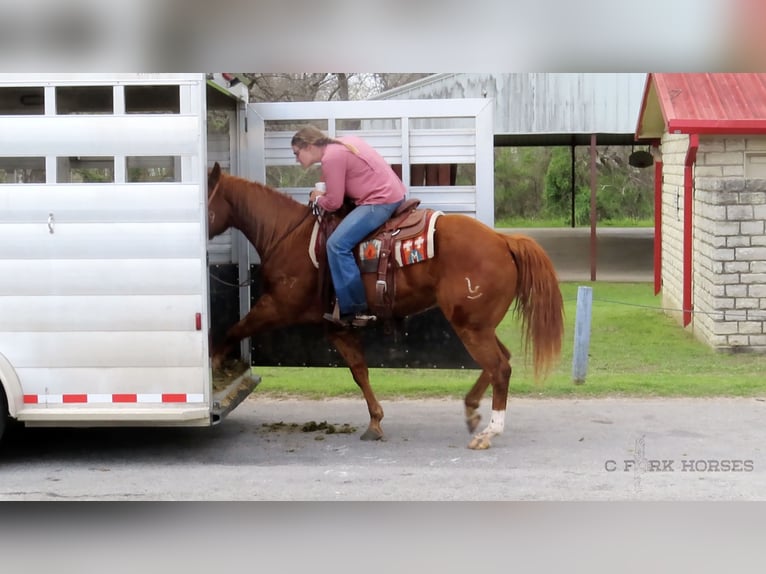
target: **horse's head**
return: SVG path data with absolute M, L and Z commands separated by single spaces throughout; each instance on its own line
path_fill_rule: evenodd
M 231 206 L 226 200 L 221 188 L 224 184 L 225 175 L 222 173 L 220 165 L 217 161 L 212 168 L 208 170 L 208 234 L 210 239 L 224 232 L 230 226 Z

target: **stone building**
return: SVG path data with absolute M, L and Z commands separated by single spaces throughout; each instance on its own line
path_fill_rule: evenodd
M 656 161 L 655 244 L 655 289 L 662 292 L 663 305 L 699 338 L 718 350 L 733 351 L 766 352 L 766 136 L 766 74 L 659 74 L 648 74 L 635 135 L 640 141 L 651 141 Z

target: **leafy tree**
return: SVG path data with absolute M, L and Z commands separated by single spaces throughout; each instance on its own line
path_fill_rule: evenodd
M 512 147 L 495 148 L 495 217 L 500 218 L 514 216 L 533 219 L 540 216 L 542 205 L 542 179 L 550 158 L 550 154 L 547 148 L 529 147 L 516 148 Z
M 113 181 L 113 177 L 112 168 L 72 168 L 70 171 L 71 182 L 96 183 L 109 182 Z
M 543 211 L 546 217 L 566 219 L 571 218 L 572 192 L 572 168 L 571 149 L 564 147 L 556 147 L 552 149 L 551 158 L 544 179 Z M 585 166 L 575 162 L 575 197 L 576 219 L 578 206 L 581 202 L 576 201 L 582 193 L 583 183 L 585 179 L 583 171 Z
M 634 168 L 628 164 L 627 157 L 630 152 L 625 146 L 598 146 L 596 161 L 596 216 L 598 221 L 651 218 L 653 211 L 653 170 Z M 544 194 L 544 211 L 547 217 L 560 218 L 570 221 L 571 217 L 572 187 L 571 178 L 571 149 L 562 147 L 553 149 L 550 163 L 545 175 Z M 590 150 L 584 146 L 575 149 L 575 225 L 584 225 L 590 222 Z

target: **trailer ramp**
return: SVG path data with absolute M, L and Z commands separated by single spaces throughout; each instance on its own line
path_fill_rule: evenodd
M 211 411 L 211 424 L 217 424 L 223 420 L 228 414 L 250 395 L 261 382 L 261 376 L 252 373 L 249 366 L 246 371 L 229 382 L 223 381 L 214 381 L 212 406 Z

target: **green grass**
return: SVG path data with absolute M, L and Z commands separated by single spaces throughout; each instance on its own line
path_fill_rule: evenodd
M 510 312 L 498 329 L 499 337 L 513 353 L 510 396 L 559 397 L 649 396 L 683 396 L 698 397 L 721 396 L 766 396 L 766 356 L 751 354 L 723 354 L 698 341 L 674 320 L 660 310 L 661 296 L 654 296 L 652 284 L 635 284 L 594 282 L 590 283 L 561 283 L 565 305 L 565 331 L 561 361 L 542 384 L 533 380 L 532 367 L 523 357 L 518 324 Z M 396 369 L 370 368 L 371 381 L 378 398 L 463 397 L 478 376 L 477 370 L 413 369 Z M 295 395 L 313 398 L 345 396 L 358 397 L 360 393 L 346 368 L 261 367 L 253 368 L 264 379 L 257 393 L 275 395 Z M 584 385 L 575 385 L 572 381 L 573 330 L 575 320 L 578 285 L 587 285 L 593 288 L 592 323 L 587 374 Z
M 517 217 L 502 217 L 496 219 L 494 223 L 495 228 L 501 229 L 514 228 L 567 228 L 571 227 L 571 221 L 568 219 L 533 219 Z M 639 220 L 627 218 L 622 219 L 608 220 L 596 222 L 598 227 L 652 227 L 654 223 L 653 219 L 643 219 Z M 585 224 L 578 227 L 589 227 L 589 224 Z

